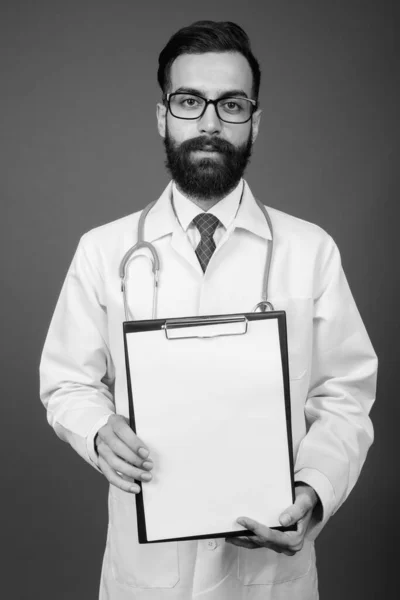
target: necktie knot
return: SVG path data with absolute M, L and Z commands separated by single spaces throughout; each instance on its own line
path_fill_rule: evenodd
M 213 237 L 214 233 L 220 222 L 218 218 L 214 215 L 209 213 L 201 213 L 194 218 L 193 222 L 200 234 L 201 239 L 195 251 L 203 271 L 205 272 L 209 261 L 216 247 Z
M 212 238 L 220 222 L 218 218 L 214 215 L 210 213 L 201 213 L 194 218 L 193 221 L 199 232 L 202 239 L 205 238 Z

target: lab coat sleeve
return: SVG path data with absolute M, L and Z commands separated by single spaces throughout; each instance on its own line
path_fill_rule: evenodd
M 90 464 L 97 468 L 97 456 L 94 449 L 94 438 L 97 432 L 107 421 L 110 415 L 115 413 L 112 390 L 114 378 L 114 368 L 109 351 L 106 308 L 102 298 L 104 284 L 97 266 L 93 249 L 90 258 L 85 246 L 86 235 L 82 237 L 66 278 L 50 326 L 45 343 L 40 364 L 40 389 L 41 399 L 47 411 L 48 421 L 60 438 L 68 443 Z
M 375 398 L 377 367 L 377 359 L 352 296 L 341 265 L 340 253 L 330 237 L 329 242 L 320 254 L 320 261 L 315 274 L 315 292 L 313 330 L 313 346 L 311 376 L 308 396 L 305 407 L 308 430 L 300 445 L 295 464 L 295 480 L 304 482 L 312 486 L 318 494 L 323 512 L 312 519 L 308 533 L 309 539 L 315 539 L 327 521 L 346 499 L 356 482 L 373 439 L 373 427 L 368 415 Z

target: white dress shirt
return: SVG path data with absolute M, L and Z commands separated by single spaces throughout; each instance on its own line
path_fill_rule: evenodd
M 232 226 L 238 211 L 243 191 L 244 180 L 242 178 L 234 190 L 216 204 L 207 212 L 217 217 L 220 222 L 214 234 L 213 238 L 217 249 L 227 232 L 229 236 L 229 231 Z M 193 248 L 196 249 L 200 241 L 200 233 L 192 221 L 196 216 L 205 212 L 195 204 L 179 190 L 174 182 L 172 186 L 172 194 L 173 204 L 177 218 L 182 228 L 186 233 L 189 240 Z

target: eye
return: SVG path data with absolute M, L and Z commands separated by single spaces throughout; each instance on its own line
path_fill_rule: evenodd
M 230 113 L 235 112 L 239 112 L 243 110 L 243 108 L 241 104 L 237 101 L 232 99 L 227 99 L 221 103 L 223 110 L 230 112 Z
M 182 106 L 190 108 L 192 108 L 196 107 L 200 105 L 200 100 L 197 98 L 190 96 L 181 96 L 183 97 L 179 97 L 179 102 Z

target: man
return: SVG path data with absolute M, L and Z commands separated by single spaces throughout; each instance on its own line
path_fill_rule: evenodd
M 314 540 L 328 520 L 348 496 L 357 479 L 374 435 L 368 415 L 374 398 L 377 361 L 343 274 L 339 253 L 332 239 L 318 227 L 270 208 L 275 247 L 269 285 L 270 301 L 287 314 L 296 499 L 280 516 L 281 525 L 297 525 L 296 531 L 279 532 L 251 519 L 252 515 L 242 515 L 241 524 L 257 534 L 253 537 L 138 545 L 134 499 L 140 479 L 146 485 L 158 468 L 150 449 L 128 426 L 126 416 L 127 396 L 122 331 L 124 311 L 119 278 L 119 264 L 126 251 L 135 243 L 139 214 L 134 214 L 89 232 L 82 238 L 63 287 L 48 334 L 41 362 L 41 393 L 50 422 L 61 439 L 69 442 L 81 456 L 103 473 L 110 483 L 110 519 L 100 590 L 101 600 L 186 600 L 197 597 L 207 600 L 318 599 Z M 271 231 L 243 176 L 260 126 L 261 111 L 258 102 L 260 70 L 244 31 L 234 23 L 202 21 L 176 32 L 160 54 L 158 78 L 164 97 L 157 107 L 158 130 L 164 141 L 172 181 L 145 219 L 144 238 L 156 247 L 162 265 L 158 295 L 157 318 L 250 311 L 260 299 L 265 262 L 270 248 Z M 152 318 L 152 275 L 145 247 L 129 266 L 129 309 L 134 319 Z M 218 449 L 216 444 L 216 463 L 209 468 L 218 468 Z

